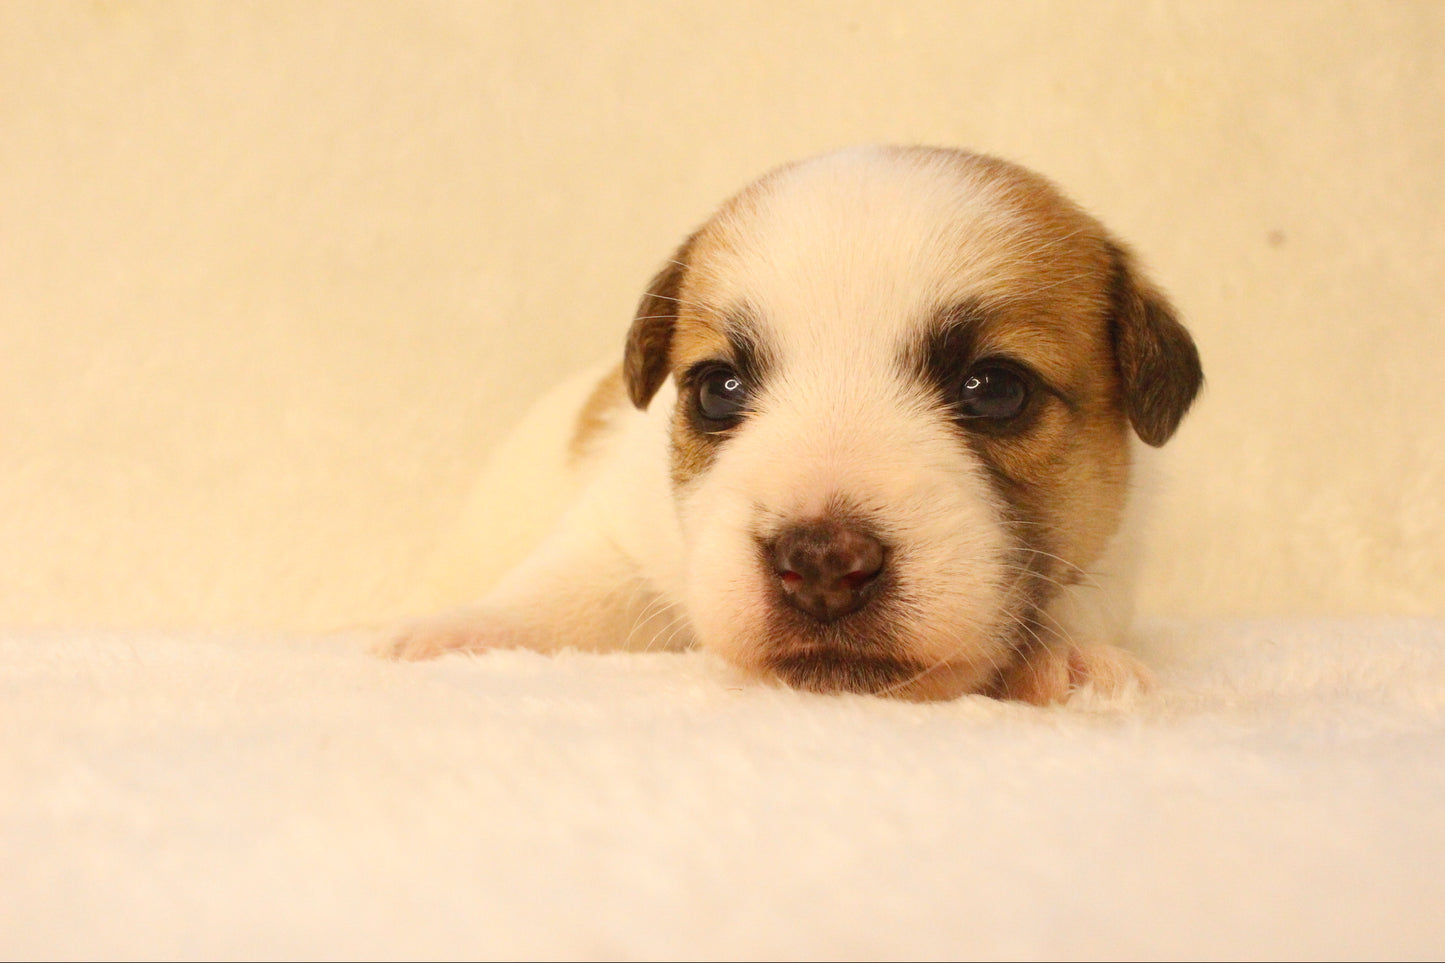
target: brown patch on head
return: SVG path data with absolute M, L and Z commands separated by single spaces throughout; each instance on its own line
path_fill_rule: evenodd
M 1061 585 L 1072 581 L 1101 554 L 1122 510 L 1128 467 L 1126 424 L 1118 404 L 1118 386 L 1106 315 L 1107 261 L 1101 244 L 1084 237 L 1073 255 L 1072 283 L 1020 288 L 1018 298 L 969 303 L 941 311 L 909 358 L 909 367 L 921 372 L 956 427 L 960 439 L 979 459 L 1008 510 L 1005 519 L 1018 547 L 1015 562 L 1021 606 L 1040 611 Z M 992 370 L 1021 385 L 1024 400 L 1015 416 L 995 419 L 969 416 L 964 390 L 969 381 Z
M 1038 175 L 998 159 L 943 150 L 919 149 L 919 155 L 959 167 L 968 177 L 982 176 L 1015 217 L 1015 229 L 980 239 L 986 254 L 1004 268 L 991 272 L 999 286 L 978 290 L 966 304 L 945 306 L 932 327 L 920 361 L 950 404 L 948 375 L 961 379 L 972 367 L 1001 361 L 1023 369 L 1032 388 L 1029 409 L 1008 430 L 960 419 L 960 434 L 988 468 L 996 489 L 1011 508 L 1009 522 L 1020 544 L 1019 566 L 1028 572 L 1023 595 L 1040 611 L 1060 585 L 1079 581 L 1116 529 L 1127 491 L 1129 424 L 1148 444 L 1161 445 L 1177 426 L 1199 388 L 1201 377 L 1195 346 L 1162 295 L 1136 274 L 1127 256 L 1100 225 Z
M 679 371 L 678 400 L 671 415 L 670 476 L 674 488 L 680 488 L 705 471 L 715 457 L 722 438 L 701 430 L 692 419 L 690 408 L 697 386 L 689 373 L 699 371 L 698 366 L 711 359 L 724 360 L 728 355 L 727 340 L 720 326 L 708 322 L 693 313 L 679 320 L 675 328 L 673 344 L 674 370 Z
M 671 439 L 669 473 L 674 489 L 680 489 L 699 476 L 711 465 L 721 444 L 721 438 L 696 431 L 690 424 L 684 405 L 679 404 L 673 414 Z
M 750 395 L 757 395 L 773 362 L 752 315 L 745 307 L 723 313 L 694 308 L 679 318 L 675 331 L 673 347 L 673 365 L 677 375 L 679 395 L 672 417 L 671 447 L 671 478 L 675 488 L 683 487 L 707 469 L 733 429 L 719 430 L 705 423 L 698 410 L 697 393 L 708 373 L 721 367 L 735 373 Z
M 1171 437 L 1202 387 L 1203 379 L 1197 348 L 1166 297 L 1137 271 L 1132 255 L 1094 219 L 1068 200 L 1045 177 L 1001 159 L 946 149 L 906 148 L 910 152 L 956 165 L 962 170 L 986 177 L 1000 198 L 1022 216 L 1022 228 L 1011 237 L 994 237 L 1009 256 L 1004 262 L 1026 265 L 1026 274 L 1010 279 L 1008 271 L 998 272 L 1007 284 L 995 296 L 1038 314 L 1057 312 L 1063 320 L 1083 321 L 1086 329 L 1102 314 L 1120 383 L 1122 407 L 1139 438 L 1157 448 Z M 1008 290 L 1022 280 L 1027 283 L 1021 290 Z
M 724 437 L 700 429 L 689 408 L 699 366 L 709 362 L 730 364 L 746 370 L 758 355 L 752 348 L 753 331 L 743 306 L 725 310 L 707 299 L 707 291 L 699 291 L 699 272 L 706 278 L 709 268 L 698 271 L 697 264 L 709 265 L 729 245 L 716 228 L 721 212 L 687 238 L 652 280 L 639 303 L 626 343 L 622 372 L 628 395 L 636 407 L 645 409 L 670 374 L 678 380 L 679 401 L 672 418 L 671 473 L 674 486 L 681 486 L 707 469 Z

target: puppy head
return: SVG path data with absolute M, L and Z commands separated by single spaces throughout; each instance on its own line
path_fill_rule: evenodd
M 645 293 L 628 339 L 623 372 L 632 402 L 644 408 L 669 376 L 679 388 L 671 420 L 671 475 L 686 545 L 686 609 L 700 643 L 744 666 L 811 690 L 895 693 L 924 699 L 985 690 L 1041 637 L 1043 611 L 1059 589 L 1079 579 L 1115 531 L 1126 492 L 1129 428 L 1152 446 L 1168 440 L 1202 384 L 1197 352 L 1164 298 L 1139 277 L 1127 252 L 1041 177 L 1002 161 L 955 151 L 918 148 L 867 148 L 842 152 L 778 170 L 735 196 L 682 246 Z

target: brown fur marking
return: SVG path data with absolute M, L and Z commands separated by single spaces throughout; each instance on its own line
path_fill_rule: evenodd
M 622 370 L 620 366 L 609 371 L 594 387 L 578 414 L 576 424 L 568 448 L 568 460 L 574 464 L 590 454 L 611 423 L 612 416 L 627 400 Z

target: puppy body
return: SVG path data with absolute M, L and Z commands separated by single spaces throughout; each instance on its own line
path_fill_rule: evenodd
M 411 625 L 388 643 L 389 654 L 410 658 L 504 646 L 543 649 L 702 645 L 749 671 L 807 689 L 940 698 L 973 691 L 1048 703 L 1085 684 L 1112 690 L 1144 680 L 1144 669 L 1103 637 L 1119 630 L 1087 609 L 1109 603 L 1095 576 L 1120 522 L 1129 476 L 1131 431 L 1156 446 L 1171 435 L 1201 384 L 1197 353 L 1164 299 L 1140 278 L 1123 248 L 1040 177 L 1005 162 L 953 150 L 864 147 L 781 168 L 738 194 L 683 244 L 643 296 L 621 366 L 594 383 L 571 430 L 568 461 L 576 486 L 556 528 L 475 607 Z

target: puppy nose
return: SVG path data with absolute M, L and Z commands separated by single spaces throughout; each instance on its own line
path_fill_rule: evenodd
M 831 622 L 860 608 L 867 602 L 872 587 L 883 568 L 885 552 L 882 544 L 874 537 L 848 524 L 831 520 L 811 523 L 785 531 L 771 545 L 772 562 L 785 600 L 794 607 L 822 622 Z

